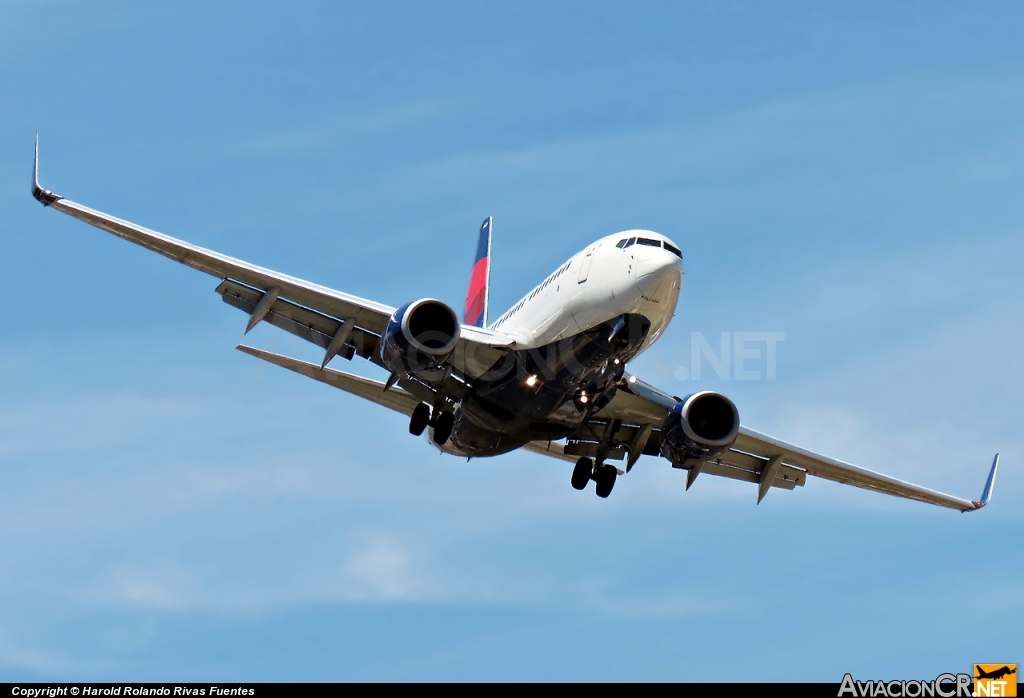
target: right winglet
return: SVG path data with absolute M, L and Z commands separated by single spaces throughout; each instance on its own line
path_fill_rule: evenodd
M 975 506 L 975 510 L 979 509 L 987 505 L 991 498 L 999 461 L 999 454 L 997 453 L 994 458 L 989 475 L 980 500 L 973 502 Z
M 35 145 L 35 152 L 32 183 L 33 183 L 32 193 L 34 197 L 45 206 L 49 206 L 64 197 L 62 197 L 42 188 L 39 183 L 38 172 L 38 134 L 36 134 Z

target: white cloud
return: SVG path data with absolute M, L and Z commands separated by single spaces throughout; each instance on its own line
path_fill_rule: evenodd
M 358 598 L 364 594 L 371 600 L 394 601 L 411 600 L 424 596 L 427 588 L 422 571 L 416 570 L 411 552 L 390 535 L 376 533 L 367 537 L 349 559 L 346 566 L 347 571 L 356 584 L 348 590 L 339 590 L 341 598 Z

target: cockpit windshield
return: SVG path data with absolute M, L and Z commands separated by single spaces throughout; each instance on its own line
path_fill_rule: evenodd
M 681 250 L 667 241 L 658 240 L 649 238 L 635 237 L 632 237 L 618 241 L 615 246 L 620 249 L 624 249 L 636 244 L 653 247 L 662 247 L 676 256 L 682 259 L 682 255 Z

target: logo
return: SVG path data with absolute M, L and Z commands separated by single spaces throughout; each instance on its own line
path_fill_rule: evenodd
M 974 689 L 973 696 L 980 698 L 997 697 L 1017 697 L 1017 664 L 974 664 Z
M 964 673 L 944 673 L 932 680 L 872 680 L 862 681 L 856 680 L 848 673 L 844 675 L 837 698 L 1013 698 L 1017 696 L 1017 664 L 974 664 L 972 691 L 972 675 Z

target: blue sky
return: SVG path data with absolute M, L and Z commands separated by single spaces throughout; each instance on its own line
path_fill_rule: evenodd
M 0 3 L 0 274 L 6 290 L 0 321 L 0 679 L 184 680 L 839 680 L 847 670 L 859 678 L 929 678 L 979 662 L 1022 662 L 1022 603 L 1024 314 L 1024 7 L 1010 3 L 404 3 L 52 3 Z M 594 238 L 632 227 L 659 230 L 683 247 L 685 287 L 671 330 L 630 369 L 677 395 L 708 386 L 730 394 L 748 426 L 856 463 L 961 496 L 978 496 L 993 452 L 1004 460 L 991 508 L 968 516 L 823 482 L 772 493 L 757 507 L 751 486 L 702 478 L 686 493 L 683 474 L 644 458 L 607 501 L 570 489 L 567 466 L 528 453 L 463 463 L 408 435 L 404 418 L 236 352 L 246 319 L 213 294 L 217 281 L 40 207 L 27 193 L 33 136 L 40 132 L 43 184 L 75 201 L 265 266 L 393 305 L 428 295 L 461 305 L 480 220 L 495 216 L 492 304 L 497 314 Z M 782 332 L 776 380 L 678 379 L 690 358 L 691 333 Z M 300 341 L 261 325 L 246 340 L 264 348 L 312 359 Z

